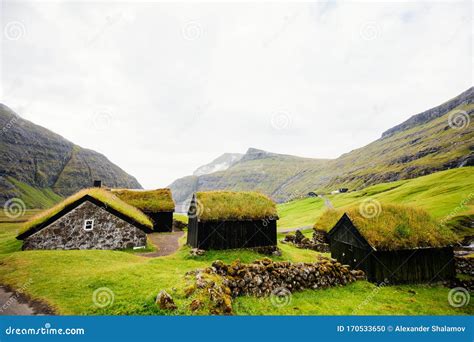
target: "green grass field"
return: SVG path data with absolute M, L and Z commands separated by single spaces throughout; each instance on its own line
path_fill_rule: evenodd
M 472 214 L 474 210 L 474 167 L 465 167 L 440 172 L 413 179 L 379 184 L 357 191 L 326 196 L 335 208 L 342 208 L 357 205 L 367 198 L 371 198 L 384 203 L 404 204 L 411 205 L 425 209 L 432 216 L 440 221 L 446 218 L 453 220 L 459 215 L 466 213 Z M 319 217 L 326 209 L 323 198 L 307 198 L 278 205 L 279 220 L 278 227 L 282 229 L 302 226 L 313 225 Z
M 99 315 L 167 315 L 171 314 L 188 315 L 192 314 L 188 307 L 192 298 L 186 298 L 184 291 L 186 284 L 184 276 L 187 271 L 209 266 L 217 258 L 229 263 L 236 259 L 247 263 L 263 257 L 248 250 L 220 251 L 211 251 L 202 257 L 189 257 L 189 247 L 183 246 L 173 255 L 152 259 L 139 256 L 129 252 L 88 250 L 76 251 L 21 251 L 21 243 L 15 237 L 21 225 L 17 223 L 0 223 L 0 283 L 24 290 L 33 298 L 44 300 L 55 309 L 58 314 Z M 235 314 L 244 315 L 323 315 L 358 314 L 391 315 L 396 314 L 425 315 L 438 314 L 453 315 L 474 314 L 474 304 L 459 308 L 451 307 L 448 302 L 448 289 L 440 285 L 434 286 L 416 285 L 377 287 L 365 281 L 360 281 L 345 287 L 322 290 L 308 290 L 293 294 L 290 304 L 280 307 L 272 305 L 270 298 L 243 297 L 235 299 L 233 305 Z M 272 258 L 276 260 L 290 260 L 296 262 L 309 262 L 314 261 L 318 253 L 281 244 L 283 256 Z M 153 302 L 157 294 L 162 289 L 166 290 L 174 297 L 179 309 L 172 313 L 160 310 Z M 104 307 L 96 306 L 93 297 L 97 290 L 99 304 L 113 297 L 111 304 Z
M 12 183 L 16 188 L 19 192 L 19 197 L 24 201 L 26 208 L 48 208 L 59 202 L 63 198 L 55 193 L 49 188 L 36 188 L 17 180 L 12 177 L 8 177 L 8 181 Z

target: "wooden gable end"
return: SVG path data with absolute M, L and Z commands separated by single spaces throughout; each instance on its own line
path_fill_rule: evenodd
M 331 241 L 335 241 L 343 243 L 363 249 L 370 250 L 375 250 L 360 233 L 346 214 L 344 214 L 341 218 L 336 224 L 330 231 L 328 235 Z

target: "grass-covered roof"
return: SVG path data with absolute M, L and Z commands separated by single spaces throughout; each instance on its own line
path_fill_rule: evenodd
M 423 247 L 437 247 L 446 246 L 456 242 L 457 237 L 450 229 L 440 224 L 435 220 L 425 211 L 421 209 L 408 206 L 388 204 L 383 204 L 380 208 L 379 214 L 373 217 L 369 218 L 362 215 L 363 210 L 358 206 L 353 206 L 345 209 L 333 210 L 327 210 L 318 220 L 314 227 L 328 231 L 332 229 L 345 212 L 360 233 L 367 241 L 373 247 L 380 250 L 386 250 L 409 249 Z
M 155 212 L 174 211 L 175 206 L 170 189 L 164 188 L 166 189 L 146 190 L 138 190 L 120 189 L 116 189 L 112 190 L 114 194 L 127 203 L 143 211 L 148 212 Z
M 275 203 L 269 198 L 261 193 L 255 192 L 215 191 L 210 191 L 206 192 L 196 192 L 197 206 L 197 217 L 201 220 L 207 221 L 216 220 L 220 221 L 229 220 L 255 220 L 271 218 L 277 219 L 277 212 Z
M 136 208 L 126 203 L 120 199 L 111 192 L 107 190 L 99 188 L 91 188 L 82 190 L 60 202 L 51 208 L 36 215 L 26 222 L 20 232 L 19 237 L 28 232 L 33 231 L 42 225 L 68 207 L 87 195 L 103 203 L 108 207 L 115 210 L 129 219 L 138 224 L 146 227 L 152 229 L 153 225 L 149 218 L 142 212 Z

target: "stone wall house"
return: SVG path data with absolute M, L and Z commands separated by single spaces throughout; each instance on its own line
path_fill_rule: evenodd
M 153 224 L 149 218 L 142 212 L 119 199 L 109 191 L 102 189 L 86 189 L 68 198 L 54 207 L 42 213 L 38 216 L 27 222 L 23 230 L 17 238 L 24 241 L 23 250 L 40 249 L 125 249 L 146 246 L 147 234 L 152 232 Z

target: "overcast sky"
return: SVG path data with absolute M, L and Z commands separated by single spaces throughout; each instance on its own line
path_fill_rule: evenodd
M 60 3 L 2 1 L 1 101 L 23 117 L 48 128 L 79 145 L 102 153 L 132 175 L 146 188 L 165 186 L 225 152 L 245 152 L 249 146 L 279 153 L 319 158 L 333 158 L 377 139 L 383 131 L 424 110 L 447 100 L 472 86 L 472 5 L 470 1 L 460 2 L 365 3 L 355 2 L 284 4 L 177 4 L 149 2 L 117 3 L 110 2 Z

